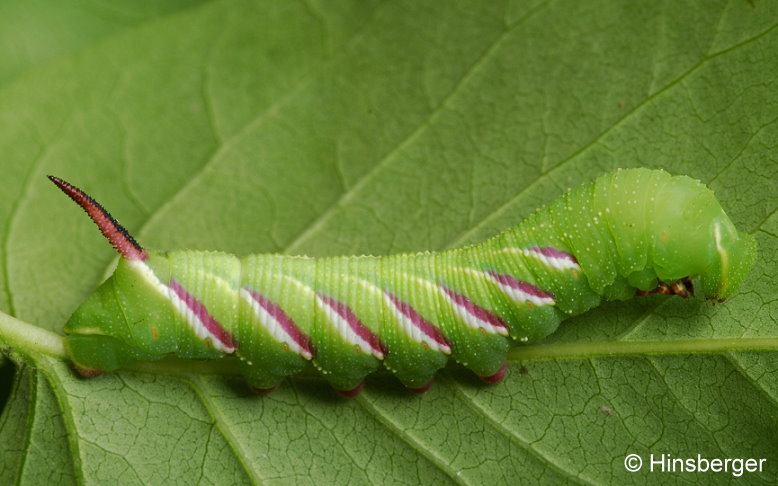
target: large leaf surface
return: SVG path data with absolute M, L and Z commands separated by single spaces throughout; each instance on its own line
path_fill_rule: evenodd
M 213 2 L 128 28 L 0 88 L 0 310 L 54 332 L 107 273 L 115 256 L 90 223 L 44 179 L 49 172 L 74 182 L 95 196 L 150 248 L 220 249 L 240 254 L 274 251 L 320 255 L 438 249 L 474 242 L 513 224 L 566 189 L 617 167 L 658 167 L 699 178 L 712 187 L 737 225 L 755 235 L 761 248 L 757 265 L 740 292 L 721 306 L 658 296 L 608 305 L 568 322 L 544 343 L 518 355 L 504 384 L 485 387 L 456 366 L 444 371 L 429 394 L 412 397 L 388 376 L 374 376 L 359 399 L 343 401 L 316 377 L 295 378 L 270 396 L 250 395 L 237 377 L 203 365 L 190 370 L 177 364 L 115 373 L 91 380 L 77 380 L 64 362 L 33 352 L 19 360 L 14 385 L 0 421 L 0 483 L 219 483 L 305 484 L 354 483 L 528 483 L 731 482 L 732 473 L 657 474 L 625 472 L 626 454 L 767 458 L 765 469 L 739 478 L 754 483 L 773 483 L 778 473 L 778 353 L 769 347 L 778 340 L 778 161 L 778 10 L 774 2 L 638 2 L 354 2 Z
M 205 0 L 169 0 L 162 2 L 151 0 L 114 0 L 110 2 L 94 2 L 90 0 L 72 0 L 61 2 L 49 0 L 0 0 L 0 85 L 14 80 L 40 65 L 55 58 L 68 55 L 101 39 L 128 28 L 203 2 Z

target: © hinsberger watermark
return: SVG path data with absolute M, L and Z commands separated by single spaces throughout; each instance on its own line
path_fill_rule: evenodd
M 630 454 L 625 457 L 624 464 L 625 469 L 630 472 L 636 472 L 642 469 L 647 472 L 658 473 L 706 472 L 721 473 L 728 473 L 735 477 L 739 477 L 746 473 L 762 472 L 767 458 L 712 458 L 704 457 L 700 454 L 690 457 L 675 457 L 670 454 L 650 454 L 645 460 L 645 470 L 643 457 L 637 454 Z

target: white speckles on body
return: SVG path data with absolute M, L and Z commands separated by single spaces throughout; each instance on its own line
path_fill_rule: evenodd
M 127 265 L 133 269 L 141 278 L 149 284 L 162 296 L 169 299 L 171 290 L 161 282 L 153 271 L 144 261 L 136 260 L 126 260 Z
M 555 305 L 555 300 L 550 295 L 541 295 L 523 290 L 520 286 L 514 285 L 510 285 L 505 279 L 501 279 L 497 274 L 485 273 L 486 277 L 492 282 L 497 285 L 500 290 L 515 302 L 520 303 L 530 302 L 531 303 L 538 306 Z
M 386 291 L 384 297 L 386 304 L 391 310 L 396 320 L 403 332 L 413 340 L 417 342 L 423 343 L 431 349 L 446 354 L 451 354 L 451 347 L 440 338 L 436 339 L 434 333 L 429 329 L 425 329 L 429 324 L 422 321 L 415 311 L 407 304 L 403 307 L 402 303 Z
M 239 294 L 242 299 L 247 302 L 260 323 L 270 334 L 275 340 L 288 346 L 291 351 L 301 356 L 307 360 L 311 360 L 313 356 L 309 351 L 305 349 L 293 338 L 276 317 L 256 301 L 246 289 L 241 288 Z
M 224 345 L 216 335 L 208 330 L 203 322 L 184 300 L 177 295 L 171 288 L 168 298 L 177 312 L 184 317 L 190 327 L 197 337 L 204 341 L 209 339 L 215 349 L 225 353 L 230 353 L 234 352 L 235 348 L 231 346 Z
M 127 264 L 145 281 L 161 295 L 169 301 L 177 313 L 183 317 L 191 329 L 197 337 L 204 341 L 209 340 L 215 349 L 224 353 L 231 353 L 235 351 L 235 347 L 228 343 L 224 343 L 220 337 L 207 328 L 204 322 L 194 311 L 186 301 L 182 298 L 169 286 L 163 284 L 149 266 L 142 260 L 127 260 Z
M 334 328 L 342 339 L 358 348 L 362 352 L 366 354 L 371 355 L 380 360 L 384 360 L 384 355 L 380 348 L 374 345 L 354 330 L 352 323 L 339 312 L 333 302 L 329 302 L 321 295 L 317 292 L 316 297 L 316 302 L 324 312 L 328 321 L 332 324 Z
M 544 254 L 541 248 L 537 247 L 529 247 L 525 248 L 504 248 L 498 251 L 505 253 L 515 253 L 536 259 L 548 267 L 558 270 L 580 270 L 580 266 L 571 255 L 567 256 L 551 256 Z
M 506 336 L 509 334 L 507 326 L 496 316 L 487 310 L 477 306 L 469 300 L 466 296 L 457 294 L 441 285 L 442 295 L 449 304 L 456 315 L 470 328 L 482 330 L 490 334 L 497 334 Z

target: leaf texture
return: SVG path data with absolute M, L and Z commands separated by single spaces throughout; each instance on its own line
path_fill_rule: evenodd
M 13 382 L 0 419 L 0 484 L 627 484 L 687 482 L 773 484 L 778 474 L 778 349 L 778 232 L 778 5 L 764 0 L 707 2 L 595 1 L 396 2 L 352 1 L 257 2 L 224 0 L 189 4 L 108 28 L 94 26 L 55 59 L 33 58 L 15 66 L 14 53 L 0 51 L 0 248 L 0 311 L 55 332 L 109 271 L 116 257 L 89 222 L 44 179 L 48 173 L 70 180 L 94 195 L 148 248 L 218 249 L 239 254 L 274 252 L 324 255 L 436 250 L 475 242 L 513 224 L 565 190 L 618 167 L 646 166 L 698 178 L 712 187 L 737 226 L 756 235 L 759 246 L 758 264 L 739 293 L 720 306 L 657 296 L 606 305 L 570 321 L 542 344 L 517 352 L 505 383 L 487 387 L 455 365 L 444 370 L 429 393 L 413 397 L 387 375 L 371 376 L 361 397 L 340 400 L 321 379 L 296 377 L 269 396 L 252 395 L 236 376 L 203 366 L 172 366 L 124 371 L 89 380 L 76 379 L 67 364 L 45 355 L 13 356 Z M 715 458 L 767 458 L 762 472 L 665 474 L 625 471 L 624 459 L 630 453 Z M 606 357 L 601 349 L 626 344 L 633 350 Z M 657 343 L 673 343 L 673 353 L 660 353 Z

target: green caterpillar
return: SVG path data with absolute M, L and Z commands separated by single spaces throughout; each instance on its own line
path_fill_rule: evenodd
M 172 354 L 189 359 L 214 359 L 235 354 L 247 383 L 259 392 L 271 391 L 285 378 L 313 364 L 330 384 L 343 396 L 354 396 L 360 392 L 364 377 L 383 364 L 411 391 L 422 392 L 430 387 L 435 373 L 452 357 L 488 382 L 498 383 L 507 372 L 506 354 L 513 340 L 528 344 L 551 334 L 565 318 L 585 312 L 601 302 L 654 292 L 686 296 L 696 288 L 707 298 L 722 301 L 738 288 L 755 261 L 756 245 L 752 236 L 738 232 L 709 189 L 691 178 L 643 168 L 612 172 L 570 191 L 513 228 L 476 245 L 434 253 L 318 258 L 265 254 L 240 258 L 225 253 L 182 250 L 159 254 L 142 248 L 108 212 L 81 190 L 57 178 L 49 178 L 88 213 L 122 257 L 114 273 L 75 312 L 65 326 L 67 352 L 80 373 L 90 377 L 141 360 L 156 360 Z

